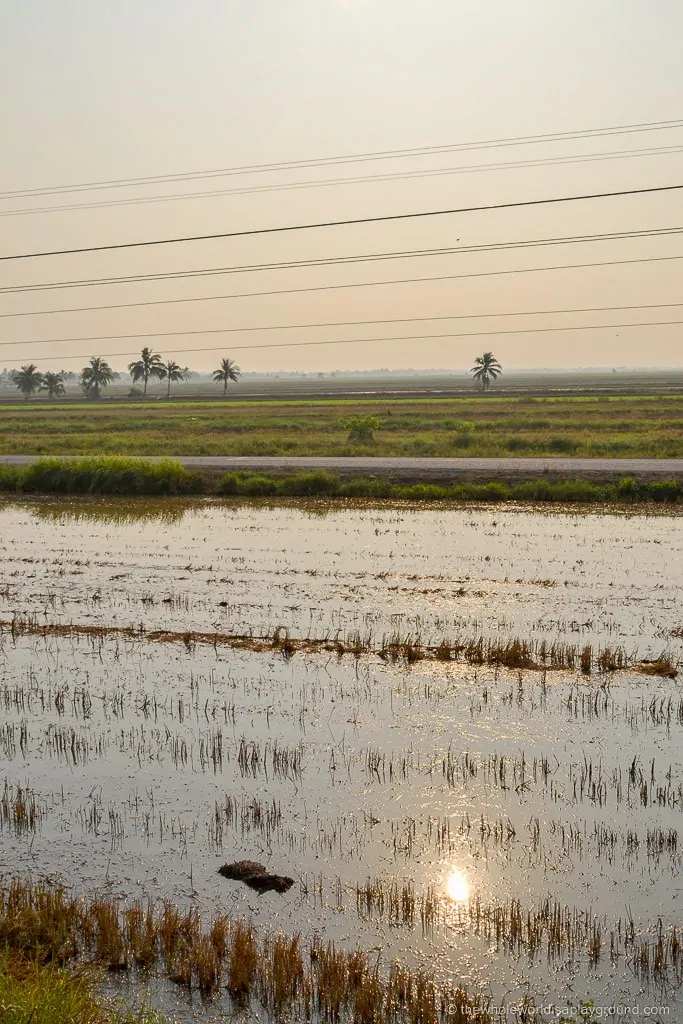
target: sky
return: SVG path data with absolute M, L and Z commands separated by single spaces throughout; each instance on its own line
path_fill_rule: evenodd
M 136 0 L 0 1 L 0 256 L 533 200 L 683 184 L 683 126 L 634 133 L 245 172 L 157 183 L 91 188 L 97 183 L 467 144 L 683 119 L 683 5 L 675 0 L 370 0 Z M 0 368 L 32 361 L 44 369 L 80 369 L 91 355 L 102 355 L 120 370 L 144 344 L 196 370 L 211 370 L 227 355 L 248 371 L 328 371 L 341 368 L 466 369 L 483 350 L 493 350 L 504 367 L 682 366 L 683 326 L 683 305 L 677 308 L 683 259 L 683 240 L 676 235 L 509 247 L 510 243 L 683 227 L 683 190 L 85 254 L 0 261 Z M 325 265 L 262 269 L 266 265 L 483 245 L 490 249 Z M 73 286 L 79 281 L 228 269 L 203 276 Z

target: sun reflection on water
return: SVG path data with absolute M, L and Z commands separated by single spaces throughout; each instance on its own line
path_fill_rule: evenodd
M 453 869 L 447 878 L 446 887 L 447 895 L 453 900 L 457 902 L 467 901 L 469 897 L 469 883 L 464 873 L 458 869 Z

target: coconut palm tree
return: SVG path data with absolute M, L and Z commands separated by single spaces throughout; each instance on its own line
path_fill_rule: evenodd
M 223 382 L 223 398 L 227 397 L 227 386 L 230 381 L 237 382 L 241 375 L 240 369 L 230 358 L 222 358 L 221 365 L 213 374 L 213 380 L 218 383 Z
M 479 356 L 475 360 L 475 365 L 469 372 L 473 373 L 474 379 L 482 382 L 482 391 L 486 392 L 490 379 L 496 380 L 502 371 L 502 367 L 492 352 L 486 352 Z
M 39 390 L 43 381 L 43 375 L 39 372 L 34 364 L 26 364 L 12 374 L 12 379 L 14 383 L 28 401 L 32 394 Z
M 47 391 L 49 399 L 52 402 L 56 397 L 60 397 L 64 396 L 65 392 L 62 373 L 47 372 L 44 376 L 40 388 L 41 391 Z
M 100 357 L 91 357 L 89 365 L 82 370 L 80 375 L 81 385 L 87 397 L 96 399 L 100 397 L 101 389 L 108 386 L 112 381 L 118 377 L 118 373 L 112 370 L 108 363 Z
M 144 381 L 143 396 L 146 397 L 148 383 L 151 376 L 161 380 L 164 376 L 163 363 L 160 355 L 152 351 L 149 347 L 145 346 L 141 352 L 140 359 L 132 362 L 128 365 L 128 370 L 135 382 L 142 380 Z
M 191 372 L 188 367 L 182 368 L 174 360 L 170 360 L 162 366 L 162 370 L 161 379 L 166 379 L 168 383 L 167 392 L 167 397 L 171 398 L 171 386 L 172 382 L 187 380 L 191 376 Z

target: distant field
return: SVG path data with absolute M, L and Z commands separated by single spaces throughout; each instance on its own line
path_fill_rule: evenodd
M 478 389 L 472 377 L 463 372 L 441 373 L 339 373 L 293 376 L 243 377 L 238 384 L 230 385 L 230 394 L 237 400 L 290 400 L 352 397 L 419 397 L 440 396 L 469 397 L 476 394 Z M 493 394 L 540 396 L 570 394 L 638 394 L 643 395 L 683 393 L 683 370 L 602 369 L 566 371 L 506 372 L 493 388 Z M 212 401 L 221 398 L 222 387 L 208 380 L 194 377 L 187 381 L 174 384 L 173 399 L 183 401 Z M 121 378 L 113 383 L 102 396 L 102 405 L 125 399 L 131 386 L 131 381 Z M 0 406 L 21 400 L 16 388 L 8 384 L 0 385 Z M 77 381 L 69 381 L 66 386 L 66 399 L 84 405 L 84 396 Z M 150 380 L 148 397 L 166 401 L 166 384 Z
M 377 398 L 342 400 L 275 401 L 119 404 L 40 405 L 29 402 L 0 408 L 0 453 L 9 454 L 263 455 L 494 456 L 510 455 L 608 457 L 677 457 L 683 455 L 683 395 L 615 397 L 473 397 L 430 399 Z M 341 420 L 354 416 L 377 416 L 381 425 L 371 445 L 350 444 Z

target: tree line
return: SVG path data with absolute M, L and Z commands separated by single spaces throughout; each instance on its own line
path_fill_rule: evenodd
M 175 382 L 188 380 L 192 375 L 191 371 L 172 360 L 164 361 L 161 355 L 152 351 L 149 347 L 143 347 L 139 358 L 128 365 L 128 371 L 134 383 L 142 382 L 143 390 L 132 389 L 128 396 L 146 398 L 149 380 L 167 380 L 167 397 L 171 398 L 171 386 Z M 35 364 L 30 363 L 11 373 L 11 379 L 26 399 L 39 392 L 46 392 L 51 401 L 65 395 L 65 380 L 75 377 L 73 373 L 66 371 L 41 373 Z M 102 357 L 91 357 L 88 365 L 82 369 L 79 376 L 80 384 L 87 398 L 98 399 L 104 389 L 120 376 Z M 492 352 L 486 352 L 476 358 L 474 366 L 469 371 L 486 392 L 491 380 L 496 380 L 502 371 L 502 367 Z M 223 383 L 223 398 L 227 397 L 228 384 L 239 380 L 241 373 L 240 369 L 231 358 L 224 357 L 219 368 L 212 372 L 212 379 L 217 383 Z
M 131 390 L 130 397 L 146 397 L 149 381 L 154 380 L 167 380 L 167 397 L 171 397 L 172 383 L 188 380 L 193 372 L 170 359 L 165 362 L 161 355 L 152 351 L 149 347 L 143 347 L 139 358 L 128 364 L 128 371 L 134 383 L 142 382 L 143 388 L 141 392 L 136 389 Z M 65 381 L 76 376 L 68 371 L 42 373 L 32 362 L 11 373 L 11 380 L 27 400 L 36 393 L 45 392 L 50 401 L 65 396 Z M 101 397 L 102 391 L 120 376 L 103 358 L 94 356 L 78 375 L 81 387 L 86 397 L 95 400 Z M 217 383 L 223 383 L 223 397 L 227 396 L 228 383 L 239 381 L 241 374 L 240 368 L 230 358 L 222 358 L 219 368 L 212 372 L 212 379 Z

